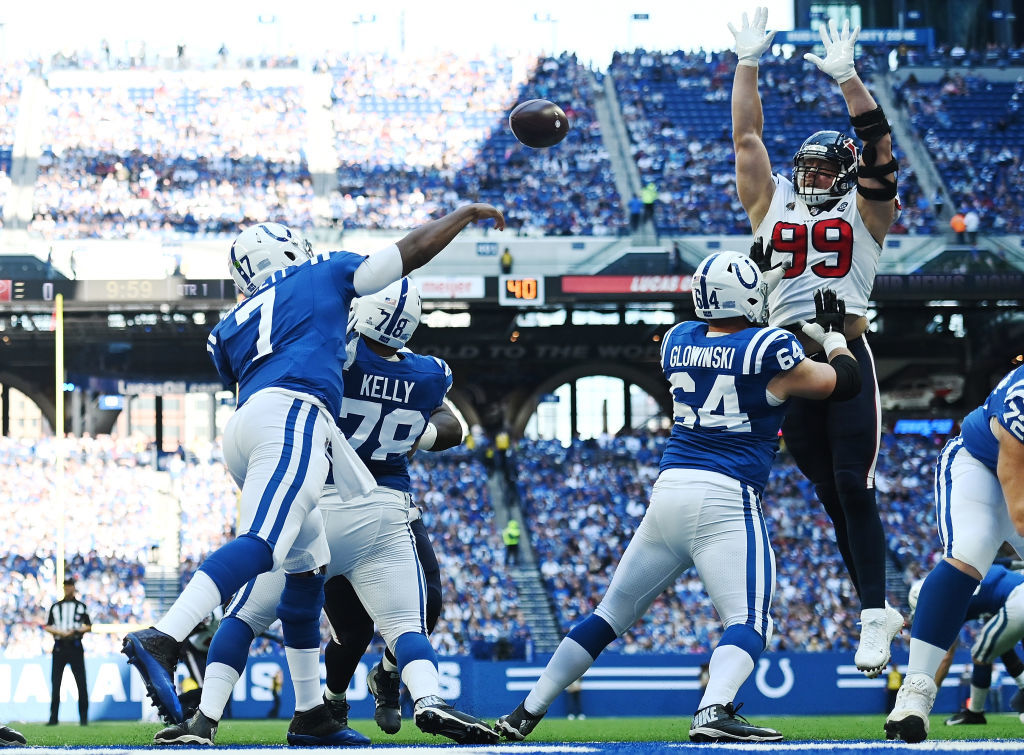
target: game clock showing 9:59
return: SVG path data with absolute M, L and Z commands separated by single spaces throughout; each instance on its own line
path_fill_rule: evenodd
M 541 306 L 545 304 L 544 277 L 529 277 L 506 275 L 499 275 L 498 304 L 504 306 Z

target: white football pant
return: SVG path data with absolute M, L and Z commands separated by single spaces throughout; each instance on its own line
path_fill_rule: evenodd
M 962 438 L 958 437 L 948 442 L 938 457 L 935 470 L 935 502 L 939 536 L 944 548 L 944 556 L 957 559 L 975 568 L 982 576 L 988 572 L 1002 543 L 1006 541 L 1020 554 L 1024 554 L 1024 538 L 1018 534 L 1010 519 L 1005 499 L 997 476 L 964 448 Z
M 725 627 L 746 623 L 768 641 L 773 629 L 769 611 L 775 584 L 775 560 L 758 494 L 750 486 L 716 472 L 687 469 L 670 469 L 662 472 L 654 485 L 648 509 L 619 562 L 606 595 L 595 611 L 620 635 L 646 613 L 651 603 L 689 567 L 694 565 Z
M 224 458 L 229 470 L 242 492 L 237 535 L 251 534 L 268 543 L 272 549 L 274 567 L 296 572 L 312 570 L 328 562 L 329 552 L 321 518 L 315 510 L 331 463 L 325 450 L 334 430 L 328 415 L 319 405 L 294 393 L 276 389 L 268 389 L 254 394 L 231 418 L 225 429 L 223 442 Z
M 1015 646 L 1024 636 L 1024 585 L 1019 585 L 1010 592 L 1002 608 L 984 624 L 971 649 L 972 660 L 977 663 L 990 663 Z
M 348 579 L 392 652 L 396 639 L 407 632 L 426 633 L 426 584 L 416 551 L 414 535 L 409 523 L 412 511 L 408 494 L 384 487 L 376 488 L 366 495 L 343 503 L 328 486 L 318 508 L 330 543 L 331 557 L 327 572 L 327 579 L 342 575 Z M 261 575 L 239 592 L 228 607 L 226 614 L 244 620 L 258 636 L 275 620 L 276 610 L 285 581 L 284 570 L 277 569 Z

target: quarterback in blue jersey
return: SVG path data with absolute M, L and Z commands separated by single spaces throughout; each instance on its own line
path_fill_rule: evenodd
M 669 383 L 674 406 L 674 424 L 646 514 L 629 542 L 601 604 L 563 639 L 529 696 L 512 713 L 498 719 L 497 728 L 506 738 L 520 740 L 530 733 L 558 695 L 588 670 L 605 647 L 641 618 L 655 598 L 694 565 L 726 629 L 710 660 L 710 679 L 689 730 L 692 741 L 776 741 L 783 737 L 778 731 L 752 725 L 736 713 L 734 698 L 772 634 L 770 607 L 775 581 L 775 561 L 760 500 L 778 447 L 778 433 L 790 396 L 843 399 L 860 389 L 859 372 L 842 332 L 843 305 L 831 292 L 817 293 L 817 321 L 805 324 L 804 331 L 821 343 L 831 363 L 808 360 L 793 333 L 777 328 L 764 328 L 768 287 L 756 265 L 746 255 L 722 251 L 700 262 L 692 282 L 697 321 L 678 323 L 662 341 L 662 368 Z
M 280 566 L 289 574 L 279 612 L 286 641 L 295 648 L 319 643 L 318 624 L 323 598 L 324 575 L 316 571 L 330 559 L 321 517 L 314 511 L 331 463 L 324 451 L 331 446 L 336 488 L 347 498 L 373 489 L 375 480 L 338 430 L 334 419 L 341 410 L 343 379 L 338 355 L 345 344 L 347 317 L 353 297 L 374 293 L 432 259 L 472 222 L 491 219 L 499 230 L 504 226 L 503 214 L 488 204 L 472 204 L 412 231 L 395 244 L 369 257 L 344 251 L 314 255 L 308 242 L 281 224 L 263 223 L 245 229 L 230 247 L 230 275 L 245 296 L 212 331 L 207 347 L 225 384 L 238 384 L 238 406 L 224 432 L 224 458 L 241 492 L 238 536 L 206 558 L 177 600 L 153 628 L 126 635 L 123 651 L 139 672 L 160 715 L 174 724 L 184 720 L 172 679 L 179 646 L 200 620 L 257 575 Z
M 946 725 L 973 725 L 986 723 L 984 712 L 993 674 L 993 660 L 997 657 L 1001 660 L 1007 672 L 1017 682 L 1018 688 L 1015 699 L 1019 708 L 1024 696 L 1024 665 L 1014 647 L 1024 636 L 1024 574 L 994 563 L 969 601 L 964 622 L 984 621 L 971 650 L 973 664 L 969 704 L 945 721 Z M 953 643 L 936 672 L 935 683 L 940 687 L 948 673 L 957 645 Z M 911 586 L 908 598 L 912 621 L 918 600 L 923 578 Z
M 983 405 L 970 413 L 962 423 L 960 435 L 948 442 L 938 457 L 935 472 L 935 507 L 939 534 L 944 556 L 922 583 L 912 628 L 909 659 L 905 678 L 894 707 L 884 726 L 888 738 L 913 742 L 923 741 L 929 732 L 929 716 L 937 691 L 934 676 L 947 650 L 955 640 L 964 621 L 970 599 L 993 563 L 1004 540 L 1019 554 L 1024 554 L 1024 366 L 1008 373 L 992 391 Z
M 441 450 L 462 441 L 462 431 L 456 420 L 454 434 L 437 414 L 452 383 L 451 371 L 442 360 L 400 349 L 418 326 L 421 310 L 419 293 L 406 277 L 376 294 L 359 298 L 354 305 L 352 337 L 337 359 L 344 364 L 344 394 L 337 420 L 351 446 L 374 476 L 376 484 L 366 495 L 342 495 L 330 475 L 317 505 L 331 553 L 326 571 L 328 601 L 325 606 L 335 636 L 367 618 L 371 635 L 374 619 L 393 655 L 395 672 L 405 681 L 415 701 L 415 722 L 421 730 L 465 743 L 497 743 L 498 735 L 486 723 L 455 709 L 441 698 L 436 656 L 427 638 L 428 615 L 425 579 L 417 553 L 416 535 L 417 511 L 411 504 L 408 457 L 416 448 Z M 212 744 L 226 703 L 245 666 L 252 638 L 266 630 L 290 599 L 282 568 L 256 577 L 235 596 L 212 644 L 199 709 L 194 718 L 158 732 L 154 740 L 158 744 Z M 321 697 L 319 633 L 301 646 L 285 635 L 285 647 L 296 697 L 296 714 L 287 734 L 292 745 L 366 745 L 369 739 L 347 727 L 346 678 Z M 343 592 L 338 582 L 348 584 L 357 597 L 355 606 L 338 605 L 337 596 Z M 365 638 L 358 649 L 361 656 L 370 638 Z

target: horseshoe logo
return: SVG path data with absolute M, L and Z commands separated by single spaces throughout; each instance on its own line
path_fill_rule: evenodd
M 789 693 L 793 688 L 795 677 L 788 658 L 779 659 L 779 667 L 784 678 L 780 686 L 773 687 L 766 682 L 767 673 L 772 663 L 768 658 L 759 658 L 755 680 L 758 691 L 766 697 L 776 699 L 783 697 Z

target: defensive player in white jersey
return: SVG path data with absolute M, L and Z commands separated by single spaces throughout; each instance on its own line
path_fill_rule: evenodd
M 886 736 L 916 743 L 928 737 L 929 717 L 936 695 L 935 674 L 948 648 L 953 644 L 966 617 L 969 602 L 1005 540 L 1018 554 L 1024 554 L 1024 367 L 1019 367 L 1003 377 L 982 406 L 971 412 L 962 422 L 960 435 L 947 443 L 938 458 L 935 470 L 935 507 L 939 535 L 944 556 L 921 585 L 911 632 L 910 652 L 905 679 L 885 725 Z
M 440 696 L 436 655 L 427 638 L 426 591 L 411 521 L 416 509 L 411 505 L 408 457 L 417 447 L 426 450 L 461 443 L 461 427 L 455 444 L 450 437 L 438 443 L 438 430 L 431 419 L 452 384 L 451 371 L 443 361 L 402 348 L 419 323 L 421 308 L 419 293 L 406 277 L 376 294 L 355 300 L 352 337 L 340 357 L 344 364 L 344 393 L 338 420 L 352 447 L 372 472 L 378 485 L 365 495 L 344 498 L 329 477 L 318 505 L 332 554 L 326 572 L 329 581 L 346 578 L 378 626 L 415 701 L 415 721 L 420 730 L 449 737 L 460 743 L 495 743 L 499 736 L 487 724 L 448 705 Z M 207 677 L 198 711 L 190 720 L 158 732 L 154 741 L 159 744 L 212 744 L 219 720 L 233 688 L 244 669 L 251 640 L 267 629 L 288 599 L 285 572 L 277 568 L 254 579 L 234 598 L 211 646 Z M 296 647 L 286 635 L 285 645 L 295 691 L 297 712 L 287 732 L 290 745 L 365 745 L 370 740 L 347 727 L 347 710 L 343 708 L 344 722 L 333 719 L 320 685 L 318 634 L 315 644 Z M 348 618 L 338 606 L 326 605 L 333 627 L 343 628 Z M 293 661 L 301 655 L 309 658 L 309 674 Z
M 761 328 L 766 315 L 767 287 L 756 265 L 746 255 L 724 251 L 702 260 L 693 277 L 693 297 L 698 321 L 682 322 L 668 332 L 662 342 L 662 365 L 674 403 L 674 424 L 647 510 L 625 551 L 605 595 L 594 613 L 577 624 L 562 641 L 528 697 L 511 713 L 499 719 L 496 726 L 506 738 L 520 740 L 530 733 L 558 695 L 586 672 L 606 646 L 638 620 L 657 597 L 691 566 L 695 566 L 726 629 L 710 659 L 710 679 L 689 729 L 692 741 L 775 741 L 783 738 L 779 731 L 752 725 L 736 713 L 735 696 L 773 633 L 770 607 L 775 581 L 775 560 L 760 499 L 778 446 L 778 430 L 790 396 L 842 399 L 859 390 L 859 370 L 842 333 L 842 307 L 833 294 L 818 295 L 818 322 L 805 325 L 809 334 L 822 342 L 831 365 L 805 359 L 803 349 L 793 334 L 778 328 Z
M 338 355 L 345 344 L 349 307 L 354 296 L 376 292 L 432 259 L 472 222 L 491 219 L 499 230 L 505 226 L 501 212 L 488 204 L 471 204 L 411 232 L 396 243 L 369 257 L 342 251 L 313 256 L 309 243 L 285 226 L 268 222 L 245 229 L 230 249 L 230 274 L 245 297 L 213 329 L 207 346 L 223 382 L 238 385 L 237 408 L 223 433 L 225 463 L 241 490 L 238 536 L 207 557 L 177 600 L 153 628 L 127 634 L 123 651 L 139 672 L 160 715 L 174 724 L 184 720 L 172 677 L 181 643 L 205 615 L 256 576 L 278 566 L 289 574 L 278 613 L 287 644 L 306 649 L 319 640 L 318 624 L 323 598 L 324 575 L 317 570 L 330 559 L 321 517 L 315 510 L 331 463 L 324 451 L 331 444 L 336 487 L 345 498 L 368 492 L 376 482 L 337 429 L 335 418 L 341 410 L 343 375 Z
M 867 305 L 884 239 L 895 217 L 897 186 L 889 123 L 854 68 L 854 47 L 859 30 L 819 27 L 826 57 L 804 56 L 836 80 L 846 103 L 852 127 L 864 146 L 860 155 L 852 139 L 837 131 L 819 131 L 806 139 L 794 157 L 792 180 L 774 173 L 762 136 L 764 121 L 758 87 L 758 59 L 770 45 L 775 32 L 765 33 L 767 9 L 758 7 L 750 24 L 745 13 L 740 31 L 730 25 L 738 58 L 731 95 L 737 191 L 755 236 L 768 242 L 762 270 L 781 262 L 789 268 L 769 298 L 770 324 L 794 331 L 812 359 L 824 359 L 819 346 L 800 332 L 799 321 L 814 314 L 813 292 L 826 285 L 846 301 L 845 333 L 861 368 L 861 391 L 848 401 L 826 403 L 802 399 L 792 401 L 782 428 L 785 442 L 800 470 L 811 482 L 834 526 L 837 545 L 861 602 L 861 637 L 855 656 L 856 666 L 869 677 L 877 676 L 889 661 L 891 641 L 904 625 L 901 614 L 886 603 L 884 534 L 875 496 L 874 473 L 880 438 L 880 408 L 873 360 L 865 337 Z

